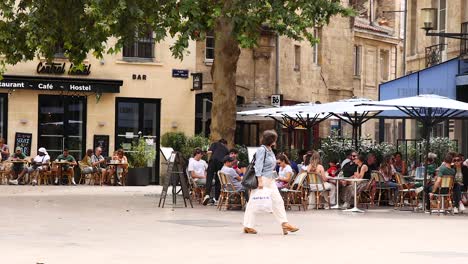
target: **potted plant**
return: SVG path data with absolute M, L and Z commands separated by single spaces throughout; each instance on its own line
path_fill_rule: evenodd
M 149 184 L 150 180 L 152 162 L 154 162 L 156 151 L 153 146 L 148 146 L 144 138 L 141 137 L 133 143 L 128 155 L 129 161 L 129 168 L 127 178 L 127 185 L 134 186 L 144 186 Z

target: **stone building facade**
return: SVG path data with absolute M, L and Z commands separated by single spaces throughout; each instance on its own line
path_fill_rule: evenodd
M 195 106 L 195 97 L 192 88 L 192 80 L 189 73 L 195 71 L 195 42 L 191 43 L 188 49 L 190 54 L 184 57 L 183 61 L 173 58 L 169 47 L 175 41 L 169 38 L 159 43 L 148 37 L 126 46 L 119 54 L 106 54 L 103 59 L 97 59 L 90 55 L 84 62 L 87 69 L 73 73 L 69 70 L 72 64 L 58 51 L 52 65 L 41 59 L 9 65 L 0 83 L 0 137 L 5 138 L 12 152 L 18 137 L 17 133 L 26 134 L 30 138 L 28 155 L 35 156 L 38 147 L 45 147 L 54 160 L 66 147 L 77 160 L 81 160 L 86 150 L 101 145 L 105 148 L 105 156 L 111 156 L 113 151 L 119 148 L 129 150 L 132 141 L 140 136 L 144 137 L 148 146 L 156 148 L 156 160 L 151 164 L 150 182 L 159 183 L 160 138 L 165 132 L 180 131 L 192 136 L 194 129 L 193 121 Z M 115 39 L 110 39 L 108 44 L 113 46 Z
M 272 94 L 282 94 L 283 106 L 304 102 L 328 102 L 354 97 L 365 97 L 378 100 L 378 84 L 395 78 L 401 74 L 402 57 L 401 12 L 383 13 L 384 10 L 391 11 L 400 10 L 402 1 L 355 1 L 342 1 L 344 5 L 352 6 L 360 12 L 356 18 L 333 17 L 329 25 L 313 29 L 320 42 L 314 46 L 307 42 L 299 42 L 280 36 L 278 40 L 276 35 L 269 32 L 263 32 L 258 48 L 250 49 L 242 49 L 237 71 L 238 104 L 255 103 L 269 105 Z M 212 54 L 213 36 L 209 36 L 206 41 L 199 41 L 196 46 L 196 70 L 203 74 L 203 91 L 197 91 L 196 100 L 196 133 L 202 132 L 202 122 L 203 98 L 211 99 L 212 83 L 210 71 L 213 60 Z M 257 145 L 259 131 L 272 126 L 272 122 L 251 122 L 238 122 L 236 141 L 248 145 Z M 325 121 L 314 133 L 316 138 L 328 136 L 331 125 L 336 126 L 337 121 Z M 308 145 L 304 130 L 296 130 L 293 138 L 294 144 L 298 149 Z M 377 122 L 373 121 L 364 127 L 362 134 L 376 139 Z M 347 137 L 350 132 L 350 128 L 343 125 L 342 129 Z M 276 68 L 278 62 L 278 87 L 276 87 Z M 207 109 L 209 117 L 210 104 L 205 102 Z M 204 126 L 209 127 L 209 119 Z

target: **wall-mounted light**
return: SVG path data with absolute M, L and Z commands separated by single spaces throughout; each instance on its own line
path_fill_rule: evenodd
M 105 60 L 104 59 L 100 59 L 100 61 L 99 61 L 101 65 L 104 65 L 105 64 Z
M 26 119 L 21 119 L 19 120 L 22 125 L 23 123 L 23 125 L 28 123 L 28 120 Z
M 422 8 L 421 11 L 422 20 L 423 26 L 422 24 L 422 29 L 426 31 L 426 36 L 435 36 L 447 38 L 451 38 L 464 40 L 468 40 L 468 33 L 457 33 L 435 32 L 430 32 L 433 31 L 438 30 L 438 9 L 436 8 Z
M 104 121 L 98 121 L 98 126 L 102 127 L 106 125 L 106 122 Z
M 171 124 L 171 127 L 175 129 L 176 128 L 178 127 L 178 123 L 175 121 L 174 120 Z

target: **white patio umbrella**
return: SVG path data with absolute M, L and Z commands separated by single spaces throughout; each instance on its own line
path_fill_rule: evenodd
M 427 157 L 429 150 L 430 131 L 436 124 L 448 119 L 455 118 L 468 111 L 468 103 L 466 103 L 438 95 L 428 94 L 425 94 L 416 96 L 396 99 L 386 100 L 375 102 L 365 102 L 360 105 L 365 106 L 390 106 L 394 107 L 417 120 L 423 124 L 423 131 L 426 142 L 425 149 L 425 157 Z M 425 170 L 424 177 L 424 184 L 427 179 L 427 170 Z M 422 202 L 425 206 L 425 195 Z M 425 168 L 427 168 L 427 158 L 426 161 Z
M 356 150 L 358 147 L 358 139 L 359 135 L 358 131 L 363 124 L 383 111 L 388 110 L 396 110 L 396 107 L 360 105 L 364 103 L 371 103 L 376 101 L 365 98 L 352 98 L 334 102 L 319 104 L 307 105 L 293 109 L 293 111 L 280 111 L 281 114 L 289 115 L 296 113 L 303 115 L 310 113 L 323 113 L 332 115 L 346 123 L 350 124 L 353 128 L 352 137 Z
M 274 107 L 262 109 L 248 111 L 238 112 L 237 114 L 242 117 L 245 116 L 252 118 L 254 116 L 274 119 L 276 121 L 285 127 L 289 130 L 288 142 L 290 147 L 292 141 L 292 137 L 291 132 L 296 128 L 300 126 L 306 128 L 309 136 L 309 149 L 312 144 L 312 128 L 316 125 L 330 117 L 331 115 L 327 113 L 313 112 L 303 113 L 303 114 L 295 109 L 301 109 L 305 107 L 312 107 L 317 104 L 311 103 L 301 103 L 294 105 L 288 106 Z

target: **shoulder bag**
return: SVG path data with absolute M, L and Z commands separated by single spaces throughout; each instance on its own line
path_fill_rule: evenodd
M 244 175 L 241 183 L 243 187 L 244 187 L 247 189 L 257 189 L 258 187 L 258 180 L 255 174 L 255 168 L 254 168 L 256 160 L 256 156 L 255 154 L 252 161 L 247 167 L 245 175 Z M 265 148 L 265 153 L 263 163 L 265 163 L 267 153 Z

